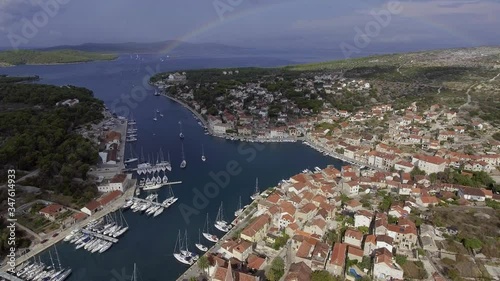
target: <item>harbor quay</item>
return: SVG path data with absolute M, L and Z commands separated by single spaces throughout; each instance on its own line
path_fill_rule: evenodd
M 221 244 L 228 239 L 232 237 L 246 226 L 248 221 L 256 212 L 258 208 L 255 208 L 247 215 L 243 219 L 241 216 L 235 219 L 235 221 L 239 219 L 238 223 L 219 239 L 219 241 L 209 248 L 207 252 L 202 256 L 206 256 L 211 253 L 215 253 L 221 248 Z M 187 281 L 194 277 L 198 279 L 201 276 L 207 275 L 198 265 L 199 260 L 198 260 L 190 266 L 176 281 Z M 258 199 L 254 201 L 256 203 Z

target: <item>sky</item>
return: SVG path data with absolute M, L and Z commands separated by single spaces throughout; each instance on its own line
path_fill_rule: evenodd
M 377 0 L 352 0 L 344 1 L 322 0 L 0 0 L 0 48 L 25 48 L 87 43 L 152 42 L 176 39 L 189 42 L 200 43 L 207 42 L 256 48 L 309 49 L 328 49 L 343 52 L 352 52 L 369 49 L 375 52 L 389 48 L 395 49 L 399 46 L 416 46 L 429 49 L 440 47 L 462 47 L 485 45 L 500 45 L 499 27 L 500 21 L 500 0 L 403 0 L 399 1 Z

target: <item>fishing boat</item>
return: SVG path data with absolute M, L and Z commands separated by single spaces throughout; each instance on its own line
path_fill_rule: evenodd
M 181 170 L 182 169 L 186 167 L 187 163 L 185 159 L 183 144 L 181 144 L 182 154 L 182 161 L 180 165 Z
M 255 200 L 260 194 L 260 193 L 258 185 L 258 178 L 256 178 L 256 182 L 255 191 L 253 195 L 252 194 L 250 198 L 253 200 Z
M 236 218 L 237 217 L 239 216 L 243 213 L 244 209 L 243 207 L 242 209 L 241 197 L 240 195 L 239 200 L 238 209 L 236 210 L 234 214 Z
M 182 254 L 182 243 L 180 229 L 178 235 L 174 249 L 173 254 L 176 259 L 177 260 L 182 263 L 188 265 L 192 265 L 194 262 L 191 258 L 186 256 Z
M 208 251 L 208 247 L 207 247 L 202 244 L 201 243 L 201 233 L 199 228 L 199 239 L 198 243 L 195 244 L 195 245 L 200 251 L 204 252 Z
M 184 139 L 184 135 L 182 129 L 182 123 L 183 122 L 179 121 L 180 130 L 179 137 L 182 139 Z
M 204 153 L 204 148 L 202 143 L 202 154 L 201 159 L 204 163 L 206 161 L 206 157 Z
M 214 226 L 219 230 L 223 232 L 227 232 L 230 230 L 231 226 L 227 224 L 228 223 L 224 220 L 223 213 L 223 203 L 221 202 Z
M 209 241 L 215 243 L 219 241 L 218 237 L 217 236 L 210 233 L 210 227 L 209 222 L 208 213 L 207 213 L 205 226 L 204 227 L 202 235 Z

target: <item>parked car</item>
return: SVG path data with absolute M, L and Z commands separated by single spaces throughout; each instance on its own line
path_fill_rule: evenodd
M 54 237 L 58 236 L 59 233 L 56 233 L 51 236 Z

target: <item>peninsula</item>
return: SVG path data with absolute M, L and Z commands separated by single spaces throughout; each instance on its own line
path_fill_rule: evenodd
M 105 60 L 113 60 L 117 58 L 117 55 L 111 54 L 98 53 L 73 50 L 53 50 L 49 51 L 33 50 L 19 50 L 15 51 L 0 51 L 0 67 L 19 65 L 34 65 L 57 64 L 78 63 Z
M 166 95 L 206 118 L 208 132 L 217 137 L 245 139 L 258 142 L 299 140 L 324 153 L 356 164 L 305 170 L 261 194 L 243 215 L 236 219 L 234 230 L 227 234 L 178 280 L 186 280 L 201 275 L 211 280 L 225 280 L 234 276 L 240 279 L 295 280 L 440 280 L 444 277 L 454 280 L 496 278 L 498 251 L 497 228 L 500 205 L 500 48 L 482 48 L 446 50 L 381 56 L 278 68 L 242 68 L 199 70 L 157 74 L 150 82 Z

